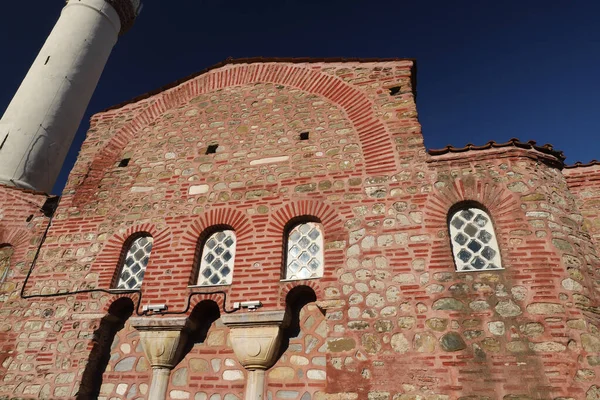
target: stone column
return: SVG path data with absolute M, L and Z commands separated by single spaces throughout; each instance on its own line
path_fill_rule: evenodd
M 266 312 L 254 312 L 223 315 L 220 320 L 230 328 L 230 340 L 234 351 L 239 361 L 248 371 L 248 377 L 246 385 L 245 400 L 263 400 L 265 392 L 265 371 L 277 362 L 281 344 L 282 330 L 290 322 L 286 311 L 268 311 Z
M 152 367 L 153 372 L 151 386 L 149 392 L 149 400 L 165 400 L 171 371 L 179 362 L 188 339 L 190 331 L 193 330 L 192 323 L 185 317 L 166 318 L 152 317 L 131 318 L 131 325 L 137 329 L 140 333 L 140 339 L 144 352 Z

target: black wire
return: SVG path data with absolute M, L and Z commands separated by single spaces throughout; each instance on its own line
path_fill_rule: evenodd
M 37 297 L 54 297 L 48 294 L 44 295 L 43 294 L 37 295 L 25 295 L 24 293 L 29 279 L 31 275 L 40 253 L 42 246 L 45 241 L 53 219 L 53 215 L 49 220 L 40 242 L 35 254 L 28 272 L 23 283 L 20 293 L 20 298 L 27 299 Z
M 224 291 L 218 290 L 220 291 L 208 292 L 196 292 L 190 293 L 187 300 L 187 304 L 186 308 L 182 311 L 173 311 L 171 312 L 167 311 L 159 313 L 162 315 L 178 315 L 185 314 L 189 311 L 191 304 L 191 300 L 193 296 L 198 295 L 202 295 L 223 294 L 222 310 L 227 314 L 233 313 L 239 310 L 235 308 L 230 310 L 225 309 L 226 303 L 227 293 Z
M 147 315 L 148 311 L 143 311 L 140 313 L 139 308 L 141 304 L 142 296 L 141 290 L 120 290 L 117 292 L 113 290 L 103 289 L 86 289 L 74 291 L 48 294 L 25 295 L 25 289 L 36 264 L 43 245 L 46 239 L 53 220 L 53 215 L 49 220 L 46 228 L 40 242 L 22 286 L 20 293 L 20 297 L 24 299 L 41 298 L 51 298 L 71 295 L 93 293 L 105 293 L 113 295 L 118 294 L 139 294 L 135 308 L 136 315 L 141 316 Z M 194 295 L 202 295 L 223 294 L 222 310 L 227 314 L 236 312 L 238 309 L 226 310 L 226 301 L 227 293 L 221 290 L 212 292 L 193 292 L 188 295 L 186 308 L 182 311 L 170 311 L 158 312 L 152 313 L 158 315 L 176 315 L 187 314 L 191 306 L 191 300 Z

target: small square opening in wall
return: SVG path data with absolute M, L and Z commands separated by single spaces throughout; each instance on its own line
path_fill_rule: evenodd
M 389 88 L 389 92 L 391 96 L 395 96 L 399 94 L 401 89 L 401 86 L 396 86 Z
M 128 166 L 131 159 L 129 158 L 125 158 L 120 161 L 118 166 L 119 168 L 123 168 Z
M 215 154 L 219 145 L 217 144 L 213 144 L 208 146 L 205 154 L 207 155 L 210 154 Z
M 300 140 L 308 140 L 309 138 L 309 132 L 304 132 L 300 133 Z

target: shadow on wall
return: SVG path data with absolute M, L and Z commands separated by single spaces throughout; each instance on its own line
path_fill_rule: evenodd
M 191 351 L 195 344 L 203 343 L 206 340 L 208 332 L 214 322 L 220 318 L 220 310 L 218 304 L 212 300 L 203 300 L 196 305 L 192 311 L 188 319 L 192 322 L 192 331 L 191 331 L 185 347 L 178 362 L 184 359 L 187 354 Z
M 116 334 L 124 327 L 127 320 L 133 313 L 135 307 L 133 301 L 129 298 L 120 298 L 111 304 L 107 315 L 101 319 L 99 328 L 94 332 L 93 345 L 86 367 L 83 373 L 80 389 L 76 396 L 78 400 L 96 399 L 98 397 L 102 383 L 102 378 L 110 359 L 110 350 Z
M 289 346 L 290 340 L 298 337 L 301 331 L 300 320 L 300 313 L 304 306 L 317 301 L 317 297 L 313 289 L 307 286 L 298 286 L 291 290 L 286 297 L 286 304 L 287 310 L 290 316 L 290 324 L 283 332 L 282 341 L 278 359 L 286 352 Z

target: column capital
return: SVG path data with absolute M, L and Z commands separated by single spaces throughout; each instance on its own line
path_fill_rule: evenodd
M 169 318 L 143 317 L 130 318 L 131 325 L 140 332 L 140 340 L 145 354 L 151 365 L 154 369 L 161 368 L 173 369 L 177 364 L 186 345 L 190 331 L 193 329 L 193 323 L 185 317 Z
M 265 370 L 271 367 L 277 360 L 278 352 L 281 344 L 282 328 L 285 328 L 289 322 L 289 314 L 285 311 L 274 311 L 260 312 L 256 311 L 254 312 L 224 315 L 221 317 L 222 323 L 230 328 L 230 340 L 234 351 L 240 363 L 248 370 Z
M 227 314 L 221 316 L 221 321 L 230 328 L 254 327 L 265 326 L 280 326 L 284 328 L 289 324 L 289 313 L 285 310 L 278 311 L 253 311 L 245 313 Z

